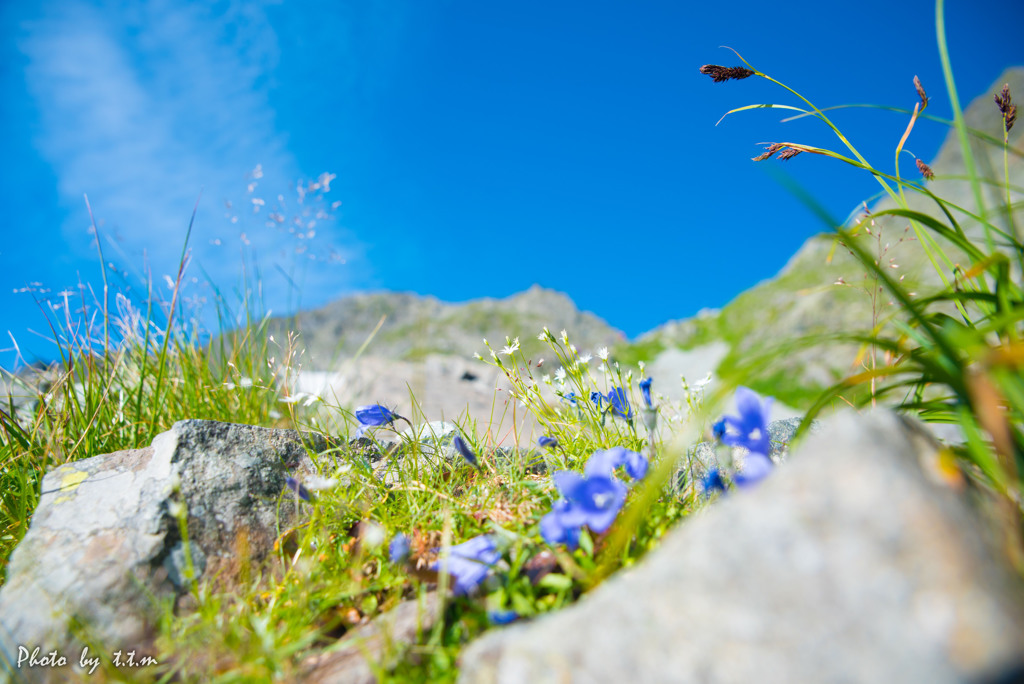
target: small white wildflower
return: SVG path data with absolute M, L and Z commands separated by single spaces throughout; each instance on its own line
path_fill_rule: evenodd
M 594 357 L 590 353 L 586 353 L 579 357 L 579 363 L 585 365 Z
M 506 338 L 507 343 L 501 353 L 505 355 L 510 356 L 521 347 L 518 336 L 514 341 L 509 342 L 509 338 Z
M 709 384 L 712 379 L 712 375 L 709 371 L 706 376 L 701 380 L 695 383 L 695 388 L 702 388 Z
M 254 384 L 252 379 L 248 377 L 242 377 L 239 384 L 243 388 L 251 388 Z
M 555 378 L 559 381 L 564 381 L 566 374 L 565 368 L 561 367 L 556 370 L 555 374 Z
M 645 362 L 641 360 L 641 361 L 638 362 L 638 366 L 641 374 L 643 374 L 646 366 Z
M 359 539 L 362 546 L 368 550 L 373 550 L 380 547 L 384 542 L 386 538 L 386 531 L 384 527 L 375 521 L 364 521 L 359 524 Z
M 540 341 L 546 341 L 550 333 L 549 332 L 547 327 L 544 327 L 542 331 L 537 338 Z
M 609 356 L 609 352 L 607 347 L 599 347 L 596 351 L 597 356 L 601 359 L 606 361 Z
M 482 357 L 480 353 L 474 353 L 474 358 L 478 360 L 482 360 L 483 357 Z
M 564 344 L 568 344 L 568 337 L 567 330 L 563 329 L 560 334 L 562 340 Z
M 544 384 L 551 385 L 552 383 L 551 376 L 548 374 L 546 374 L 542 376 L 542 381 Z
M 573 354 L 576 354 L 578 350 L 577 349 L 575 345 L 569 345 L 569 348 Z
M 328 478 L 312 475 L 304 479 L 303 483 L 308 490 L 317 491 L 331 489 L 335 487 L 339 484 L 339 480 L 336 478 Z

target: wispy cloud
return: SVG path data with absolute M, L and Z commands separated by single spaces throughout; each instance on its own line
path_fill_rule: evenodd
M 191 210 L 201 191 L 203 197 L 192 242 L 194 259 L 221 288 L 235 284 L 241 267 L 237 248 L 243 240 L 263 258 L 267 304 L 279 308 L 286 302 L 273 294 L 284 280 L 270 264 L 282 252 L 308 262 L 309 250 L 296 256 L 295 248 L 309 242 L 309 230 L 266 227 L 266 217 L 278 194 L 295 209 L 294 180 L 303 173 L 277 126 L 269 95 L 280 45 L 263 7 L 256 3 L 209 4 L 168 2 L 133 3 L 68 1 L 50 3 L 25 29 L 19 47 L 27 58 L 26 79 L 41 116 L 37 148 L 56 173 L 60 197 L 70 217 L 62 228 L 65 243 L 85 251 L 87 222 L 81 196 L 87 193 L 108 239 L 108 254 L 123 267 L 141 268 L 144 255 L 156 278 L 175 272 Z M 338 289 L 351 284 L 345 270 L 314 263 L 309 270 L 313 281 Z M 351 260 L 356 244 L 334 224 L 320 220 L 318 243 L 343 242 Z M 245 177 L 256 164 L 262 164 L 264 178 Z M 334 186 L 326 204 L 341 193 Z M 265 206 L 253 207 L 253 198 L 265 200 Z M 326 245 L 317 256 L 327 256 Z M 235 202 L 227 209 L 225 198 Z

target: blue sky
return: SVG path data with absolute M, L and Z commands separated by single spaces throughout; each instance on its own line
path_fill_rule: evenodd
M 913 75 L 921 76 L 936 115 L 950 114 L 936 47 L 933 4 L 925 0 L 779 3 L 390 1 L 151 3 L 44 0 L 0 5 L 0 113 L 5 137 L 0 183 L 7 211 L 0 265 L 0 365 L 13 364 L 11 332 L 26 360 L 52 355 L 45 320 L 29 289 L 61 306 L 63 292 L 102 291 L 101 272 L 83 195 L 90 197 L 113 289 L 143 296 L 146 273 L 163 296 L 176 269 L 192 208 L 199 201 L 186 292 L 190 305 L 206 299 L 207 321 L 215 288 L 234 303 L 244 268 L 274 313 L 317 306 L 348 292 L 389 289 L 431 294 L 447 301 L 506 296 L 536 283 L 559 290 L 632 336 L 705 307 L 718 307 L 779 270 L 805 239 L 823 228 L 765 169 L 750 161 L 764 141 L 789 140 L 836 147 L 827 130 L 810 120 L 780 124 L 781 114 L 761 109 L 714 122 L 729 108 L 756 102 L 795 102 L 760 78 L 717 85 L 697 72 L 703 63 L 737 64 L 726 45 L 823 106 L 859 102 L 914 106 Z M 949 0 L 946 13 L 956 83 L 965 103 L 988 87 L 1005 67 L 1023 63 L 1024 4 L 1016 0 Z M 870 178 L 805 154 L 782 167 L 840 217 L 876 191 Z M 894 113 L 850 109 L 834 117 L 870 160 L 887 169 L 906 120 Z M 930 160 L 946 133 L 940 125 L 923 122 L 906 147 Z M 321 181 L 298 204 L 297 182 L 305 189 Z

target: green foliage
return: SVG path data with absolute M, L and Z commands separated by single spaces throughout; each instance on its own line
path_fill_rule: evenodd
M 754 74 L 780 85 L 804 104 L 792 108 L 829 126 L 849 154 L 788 142 L 783 148 L 830 157 L 873 174 L 896 206 L 872 215 L 906 221 L 943 286 L 917 296 L 887 267 L 869 233 L 869 218 L 848 225 L 826 218 L 841 244 L 865 270 L 864 288 L 840 290 L 836 302 L 871 297 L 873 317 L 855 334 L 808 328 L 805 338 L 779 345 L 764 344 L 764 301 L 743 295 L 718 314 L 697 318 L 673 340 L 654 338 L 583 357 L 564 334 L 521 330 L 521 316 L 497 319 L 487 308 L 471 307 L 461 325 L 484 332 L 497 323 L 511 327 L 503 350 L 492 349 L 487 361 L 505 373 L 513 395 L 560 446 L 513 457 L 497 449 L 491 425 L 461 424 L 461 432 L 481 462 L 480 468 L 443 460 L 424 468 L 431 456 L 421 444 L 378 429 L 370 434 L 385 466 L 374 470 L 362 455 L 346 449 L 316 460 L 328 485 L 308 503 L 295 500 L 303 515 L 294 528 L 281 530 L 272 558 L 260 565 L 240 553 L 238 579 L 228 586 L 216 578 L 202 578 L 177 606 L 165 605 L 158 635 L 159 666 L 139 675 L 141 681 L 287 681 L 299 678 L 310 658 L 326 652 L 355 629 L 408 599 L 423 600 L 430 584 L 439 583 L 442 619 L 412 644 L 391 644 L 376 665 L 383 680 L 422 682 L 454 681 L 463 645 L 491 627 L 487 611 L 513 610 L 526 619 L 565 607 L 617 569 L 636 563 L 673 525 L 704 505 L 693 486 L 680 494 L 667 487 L 688 447 L 698 440 L 736 381 L 756 376 L 755 389 L 798 406 L 814 403 L 808 417 L 842 400 L 859 406 L 886 399 L 927 420 L 959 423 L 968 440 L 959 453 L 966 474 L 1016 507 L 1018 526 L 1024 468 L 1024 295 L 1020 282 L 1024 245 L 1017 239 L 1010 206 L 971 212 L 933 194 L 927 186 L 870 165 L 823 112 L 794 91 L 755 69 Z M 258 302 L 243 301 L 245 324 L 203 344 L 197 332 L 181 325 L 181 269 L 170 303 L 162 305 L 151 293 L 145 314 L 124 302 L 112 313 L 108 301 L 82 302 L 80 324 L 52 327 L 63 357 L 44 383 L 10 377 L 36 398 L 31 405 L 0 410 L 0 559 L 4 562 L 23 535 L 37 501 L 43 473 L 61 463 L 121 449 L 142 447 L 181 418 L 197 418 L 322 431 L 324 411 L 340 417 L 345 435 L 350 422 L 344 407 L 300 404 L 281 395 L 290 384 L 296 342 L 290 336 L 275 343 Z M 582 533 L 579 548 L 547 547 L 538 524 L 559 495 L 549 474 L 537 473 L 531 464 L 543 459 L 549 470 L 579 470 L 594 451 L 615 446 L 641 451 L 651 460 L 651 473 L 629 492 L 626 507 L 606 534 Z M 690 348 L 723 339 L 734 348 L 720 367 L 720 389 L 707 398 L 695 388 L 682 405 L 643 406 L 632 366 L 651 360 L 669 344 Z M 449 579 L 429 571 L 439 553 L 482 533 L 498 538 L 503 557 L 478 596 L 449 596 Z M 859 351 L 855 369 L 819 396 L 786 365 L 790 353 L 826 344 L 845 344 Z M 433 321 L 422 319 L 387 333 L 419 340 L 407 353 L 413 359 L 429 354 Z M 411 537 L 412 557 L 405 565 L 389 562 L 386 540 L 399 532 Z M 620 387 L 633 410 L 627 419 L 609 410 L 607 394 Z M 779 279 L 792 290 L 822 286 L 806 273 L 789 272 Z M 942 220 L 912 208 L 905 193 L 916 193 L 934 204 Z M 958 217 L 967 216 L 981 228 L 980 237 L 969 237 Z M 956 104 L 954 126 L 965 139 L 971 135 Z M 102 329 L 89 327 L 93 307 L 99 308 Z M 919 116 L 916 107 L 896 157 Z M 591 401 L 593 391 L 605 395 L 604 404 Z M 1005 195 L 1011 199 L 1011 180 L 1006 172 Z M 222 309 L 221 323 L 234 317 Z
M 958 102 L 945 43 L 942 2 L 938 0 L 936 17 L 940 51 L 954 113 L 953 126 L 960 140 L 976 209 L 970 209 L 933 194 L 926 185 L 901 176 L 899 162 L 903 147 L 928 100 L 922 95 L 896 148 L 896 166 L 891 173 L 870 164 L 823 111 L 800 94 L 739 58 L 755 75 L 777 84 L 807 106 L 768 105 L 796 110 L 829 126 L 849 154 L 790 142 L 773 144 L 763 158 L 785 150 L 824 155 L 872 174 L 895 205 L 847 227 L 832 218 L 797 188 L 793 188 L 835 232 L 839 241 L 865 269 L 871 284 L 893 300 L 897 315 L 876 320 L 866 333 L 834 335 L 833 340 L 854 343 L 871 350 L 871 361 L 826 391 L 810 409 L 808 420 L 839 395 L 858 406 L 892 396 L 898 406 L 931 421 L 959 423 L 968 440 L 958 451 L 970 476 L 996 491 L 1017 509 L 1017 531 L 1024 489 L 1024 375 L 1020 372 L 1024 354 L 1024 297 L 1019 274 L 1024 265 L 1024 247 L 1014 222 L 1014 205 L 1008 161 L 1009 125 L 1003 127 L 1004 205 L 987 208 L 969 139 L 971 135 Z M 943 286 L 924 296 L 913 293 L 862 239 L 866 224 L 889 216 L 906 221 Z M 911 207 L 908 192 L 930 200 L 939 219 Z M 1012 543 L 1019 551 L 1022 541 L 1016 531 Z M 877 364 L 877 351 L 885 352 L 886 362 Z M 766 105 L 735 108 L 731 113 Z

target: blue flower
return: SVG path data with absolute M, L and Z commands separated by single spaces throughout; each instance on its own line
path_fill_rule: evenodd
M 404 563 L 408 558 L 410 554 L 410 542 L 408 538 L 405 534 L 399 533 L 394 536 L 389 544 L 389 558 L 392 563 Z
M 562 398 L 567 401 L 574 406 L 577 405 L 577 398 L 575 392 L 571 392 L 568 394 L 563 396 Z
M 713 435 L 716 440 L 721 441 L 725 434 L 726 430 L 726 425 L 725 420 L 726 419 L 722 418 L 713 424 L 712 429 Z
M 294 477 L 288 476 L 286 479 L 286 486 L 299 496 L 300 499 L 307 501 L 311 501 L 311 495 L 307 488 L 297 481 Z
M 620 387 L 616 387 L 609 391 L 607 398 L 612 408 L 614 414 L 626 419 L 627 421 L 632 419 L 632 410 L 624 390 Z
M 553 474 L 554 483 L 569 505 L 559 511 L 559 522 L 564 527 L 579 527 L 586 525 L 595 532 L 600 533 L 608 529 L 614 520 L 625 501 L 627 490 L 625 485 L 613 477 L 599 474 L 584 476 L 571 471 L 558 471 Z
M 733 479 L 737 486 L 744 487 L 752 487 L 769 475 L 774 466 L 770 458 L 760 453 L 750 453 L 745 459 L 743 468 L 741 472 L 736 474 Z
M 629 450 L 621 446 L 617 446 L 603 451 L 595 451 L 587 462 L 584 473 L 588 476 L 601 475 L 607 477 L 611 477 L 614 470 L 620 466 L 624 467 L 628 475 L 634 480 L 642 479 L 647 474 L 649 463 L 645 456 L 637 452 Z
M 726 429 L 721 439 L 726 445 L 745 447 L 752 453 L 757 453 L 767 456 L 770 452 L 770 440 L 767 425 L 770 409 L 773 399 L 769 398 L 762 401 L 756 393 L 745 387 L 738 387 L 736 394 L 736 403 L 740 416 L 724 416 Z
M 519 619 L 519 614 L 513 610 L 499 610 L 497 611 L 488 611 L 487 614 L 488 620 L 495 625 L 507 625 Z
M 460 435 L 454 435 L 453 444 L 456 449 L 470 465 L 479 468 L 478 462 L 476 454 L 472 451 Z
M 430 565 L 430 569 L 436 572 L 445 572 L 455 579 L 453 591 L 455 595 L 465 596 L 471 593 L 483 582 L 493 565 L 502 557 L 495 545 L 493 535 L 481 535 L 449 549 L 449 554 Z
M 379 426 L 392 423 L 400 417 L 389 409 L 381 405 L 368 405 L 357 407 L 355 413 L 355 417 L 361 426 L 370 427 Z
M 566 499 L 560 499 L 553 504 L 552 511 L 543 517 L 540 522 L 540 531 L 542 537 L 549 545 L 564 544 L 571 550 L 577 548 L 579 543 L 580 525 L 564 525 L 562 517 L 572 505 Z
M 645 403 L 648 408 L 652 408 L 652 404 L 650 392 L 653 378 L 649 377 L 639 382 L 639 388 Z
M 543 448 L 548 448 L 552 449 L 557 448 L 559 444 L 556 438 L 549 436 L 542 436 L 538 438 L 538 445 Z
M 602 405 L 605 398 L 601 392 L 595 390 L 590 392 L 590 399 L 598 408 L 600 410 L 602 409 Z
M 705 477 L 702 484 L 703 486 L 705 496 L 710 497 L 712 492 L 717 491 L 726 492 L 726 485 L 720 474 L 718 469 L 712 469 Z

